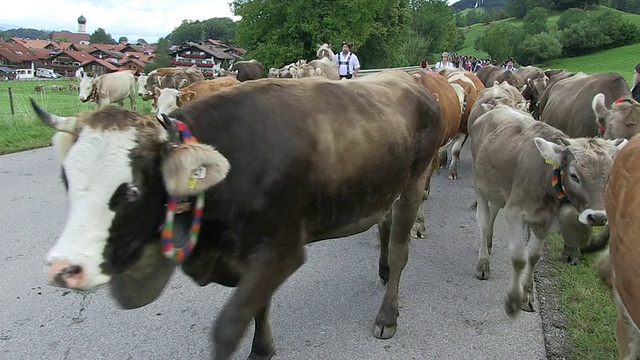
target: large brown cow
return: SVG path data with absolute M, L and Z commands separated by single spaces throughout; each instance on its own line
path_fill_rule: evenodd
M 481 241 L 476 272 L 477 279 L 487 279 L 490 273 L 489 258 L 492 242 L 494 221 L 500 209 L 504 209 L 504 217 L 507 225 L 513 271 L 513 277 L 505 304 L 506 313 L 514 317 L 521 308 L 527 311 L 534 311 L 533 274 L 545 240 L 549 233 L 570 231 L 589 234 L 592 226 L 602 226 L 607 221 L 604 209 L 604 190 L 613 159 L 618 150 L 628 142 L 624 139 L 612 140 L 585 138 L 569 138 L 559 130 L 536 120 L 527 112 L 517 110 L 505 105 L 498 105 L 475 121 L 469 129 L 472 146 L 472 168 L 477 205 L 477 217 Z M 587 243 L 588 236 L 580 239 Z
M 640 268 L 638 260 L 640 256 L 640 208 L 640 168 L 638 164 L 638 155 L 640 151 L 640 136 L 635 136 L 630 140 L 628 145 L 615 157 L 605 195 L 605 207 L 609 221 L 610 235 L 610 247 L 595 261 L 602 281 L 612 290 L 617 312 L 617 318 L 615 324 L 615 331 L 618 347 L 618 359 L 623 360 L 636 360 L 640 354 L 640 306 Z
M 380 242 L 379 276 L 388 284 L 374 327 L 374 336 L 387 339 L 395 334 L 399 307 L 398 293 L 401 274 L 407 262 L 409 236 L 422 196 L 429 163 L 436 152 L 440 130 L 440 110 L 434 97 L 403 71 L 389 71 L 352 81 L 331 81 L 327 79 L 265 79 L 242 83 L 181 107 L 161 120 L 116 108 L 65 118 L 46 113 L 31 101 L 43 121 L 58 130 L 53 141 L 61 156 L 70 209 L 62 234 L 47 256 L 50 283 L 74 289 L 89 289 L 108 283 L 115 299 L 125 308 L 141 307 L 157 299 L 170 277 L 176 260 L 193 280 L 203 286 L 212 282 L 238 287 L 220 313 L 211 331 L 216 360 L 230 360 L 253 318 L 255 327 L 251 359 L 269 359 L 276 353 L 268 314 L 273 293 L 305 262 L 304 244 L 359 233 L 378 223 Z
M 456 92 L 445 77 L 436 72 L 419 71 L 412 74 L 416 81 L 430 91 L 437 99 L 440 109 L 442 120 L 442 124 L 438 138 L 438 147 L 441 148 L 457 134 L 460 127 L 461 117 L 461 105 L 464 100 L 464 94 Z M 421 202 L 417 220 L 412 232 L 413 237 L 425 238 L 426 236 L 423 202 Z M 431 178 L 433 173 L 438 166 L 437 152 L 429 167 L 429 172 L 426 180 L 424 197 L 425 199 L 429 196 Z

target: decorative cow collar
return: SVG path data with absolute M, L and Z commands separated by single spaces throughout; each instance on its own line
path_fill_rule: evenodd
M 205 191 L 198 193 L 196 200 L 195 206 L 191 209 L 191 202 L 179 202 L 179 198 L 169 194 L 166 206 L 167 210 L 164 224 L 161 233 L 161 248 L 166 257 L 171 259 L 175 262 L 179 263 L 185 260 L 192 252 L 197 243 L 200 231 L 201 220 L 205 199 Z M 193 217 L 187 240 L 183 245 L 177 246 L 182 239 L 175 239 L 174 236 L 175 215 L 188 211 L 193 210 Z M 187 125 L 178 120 L 172 119 L 173 122 L 178 130 L 180 136 L 180 140 L 185 143 L 197 143 L 197 139 L 190 132 Z
M 565 190 L 564 183 L 565 173 L 561 166 L 557 165 L 553 167 L 552 180 L 552 184 L 556 198 L 560 201 L 560 205 L 562 205 L 570 202 L 567 195 Z

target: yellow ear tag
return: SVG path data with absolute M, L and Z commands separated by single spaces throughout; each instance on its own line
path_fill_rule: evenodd
M 187 185 L 187 189 L 191 190 L 195 189 L 198 179 L 191 177 L 188 182 Z
M 550 164 L 554 164 L 554 161 L 550 158 L 546 157 L 545 159 L 545 163 Z

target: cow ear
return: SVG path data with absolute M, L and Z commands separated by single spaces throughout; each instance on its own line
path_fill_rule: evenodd
M 196 94 L 196 92 L 189 90 L 190 91 L 185 91 L 179 95 L 179 98 L 182 105 L 183 105 L 188 102 L 189 102 L 195 98 Z
M 181 79 L 180 81 L 179 79 L 178 85 L 178 89 L 180 89 L 187 85 L 188 81 L 188 79 Z
M 538 150 L 547 163 L 555 165 L 559 165 L 562 160 L 563 151 L 565 148 L 565 146 L 550 142 L 540 137 L 535 137 L 534 140 L 536 146 Z
M 612 111 L 606 108 L 605 101 L 605 95 L 601 93 L 597 93 L 594 97 L 592 101 L 592 108 L 596 116 L 596 120 L 599 125 L 606 128 L 606 122 Z
M 166 190 L 170 195 L 177 196 L 192 196 L 206 190 L 224 180 L 228 173 L 230 168 L 230 163 L 222 154 L 209 145 L 198 143 L 187 143 L 178 146 L 169 151 L 162 164 L 162 172 Z

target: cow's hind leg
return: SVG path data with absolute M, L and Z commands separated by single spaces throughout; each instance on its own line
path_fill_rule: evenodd
M 534 309 L 533 275 L 535 267 L 540 258 L 543 246 L 547 235 L 544 227 L 536 226 L 531 226 L 534 236 L 529 238 L 527 245 L 528 265 L 526 268 L 523 280 L 523 288 L 524 298 L 521 307 L 522 310 L 530 312 L 536 311 Z
M 637 327 L 630 318 L 628 313 L 617 292 L 614 284 L 613 293 L 617 311 L 617 318 L 615 324 L 615 332 L 618 348 L 618 358 L 621 360 L 636 360 L 640 354 L 640 332 Z
M 419 205 L 417 217 L 415 222 L 411 229 L 410 236 L 414 238 L 426 238 L 426 230 L 424 214 L 424 201 L 427 200 L 430 193 L 430 185 L 433 173 L 436 169 L 437 165 L 437 152 L 430 163 L 428 168 L 422 200 Z
M 511 259 L 513 271 L 513 276 L 510 289 L 505 300 L 505 309 L 507 314 L 512 317 L 516 316 L 520 310 L 523 297 L 523 293 L 520 280 L 524 269 L 527 263 L 527 235 L 529 230 L 525 225 L 521 210 L 512 208 L 505 208 L 504 214 L 507 225 Z
M 493 231 L 495 220 L 500 208 L 499 207 L 488 202 L 480 194 L 476 192 L 477 203 L 476 214 L 476 218 L 480 233 L 481 239 L 478 255 L 478 260 L 476 268 L 476 277 L 481 280 L 487 280 L 490 276 L 490 261 L 489 257 L 492 249 Z
M 274 292 L 288 277 L 304 263 L 304 250 L 299 240 L 294 241 L 295 245 L 291 246 L 283 245 L 287 242 L 281 240 L 276 246 L 267 246 L 257 249 L 250 257 L 249 267 L 244 273 L 237 289 L 221 311 L 213 329 L 213 339 L 215 347 L 215 360 L 230 360 L 252 318 L 261 319 L 260 323 L 262 335 L 261 340 L 269 343 L 266 331 L 268 305 Z M 268 351 L 266 344 L 254 343 L 253 351 L 260 350 Z M 266 312 L 261 316 L 260 311 Z
M 392 218 L 390 232 L 388 256 L 389 278 L 381 306 L 375 321 L 374 332 L 374 336 L 381 339 L 387 339 L 392 337 L 395 333 L 397 327 L 398 307 L 398 300 L 399 284 L 402 272 L 407 262 L 409 246 L 410 232 L 416 220 L 416 216 L 419 206 L 422 201 L 422 193 L 424 190 L 424 181 L 414 181 L 404 189 L 400 198 L 395 201 L 391 209 L 391 216 Z M 388 226 L 384 220 L 381 225 Z M 381 243 L 385 242 L 381 237 Z M 424 179 L 423 175 L 420 179 Z M 381 231 L 381 235 L 385 232 Z
M 270 360 L 276 353 L 276 351 L 272 334 L 269 317 L 269 305 L 268 305 L 259 310 L 254 318 L 255 324 L 255 329 L 251 353 L 248 358 L 248 360 Z
M 383 284 L 386 285 L 389 280 L 389 267 L 388 263 L 389 247 L 389 240 L 391 232 L 391 225 L 392 221 L 391 210 L 385 214 L 382 220 L 378 224 L 378 228 L 380 245 L 379 268 L 379 276 L 381 279 Z
M 467 135 L 463 133 L 458 133 L 454 139 L 451 152 L 452 152 L 452 156 L 451 163 L 449 167 L 449 173 L 448 178 L 453 180 L 458 178 L 458 164 L 460 160 L 460 155 L 462 147 L 467 139 Z

